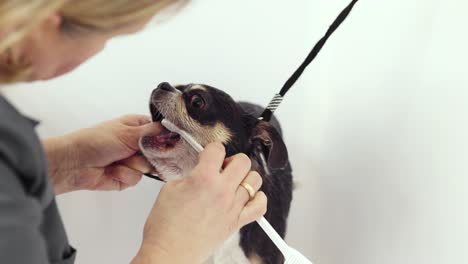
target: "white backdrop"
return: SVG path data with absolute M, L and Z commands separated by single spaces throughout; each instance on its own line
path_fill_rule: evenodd
M 289 224 L 288 241 L 318 264 L 467 263 L 468 228 L 467 133 L 468 70 L 466 66 L 468 41 L 466 33 L 468 2 L 460 0 L 377 0 L 369 1 L 361 0 L 349 18 L 331 39 L 318 58 L 286 98 L 278 113 L 283 125 L 296 180 L 302 185 L 295 193 Z M 196 2 L 174 19 L 135 35 L 113 40 L 101 54 L 72 73 L 55 81 L 14 86 L 5 90 L 9 98 L 26 113 L 43 121 L 39 131 L 42 137 L 60 134 L 127 113 L 147 113 L 147 101 L 152 89 L 161 81 L 177 83 L 195 82 L 206 83 L 226 90 L 235 98 L 266 104 L 349 0 L 242 0 L 236 1 L 206 0 Z M 77 263 L 128 263 L 140 244 L 142 225 L 161 185 L 145 178 L 136 188 L 120 193 L 71 193 L 58 198 L 71 242 L 79 249 Z

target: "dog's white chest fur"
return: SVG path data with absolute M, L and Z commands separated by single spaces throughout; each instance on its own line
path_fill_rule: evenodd
M 239 231 L 227 239 L 223 244 L 204 264 L 249 264 L 251 263 L 244 253 L 242 249 L 239 244 L 240 236 Z

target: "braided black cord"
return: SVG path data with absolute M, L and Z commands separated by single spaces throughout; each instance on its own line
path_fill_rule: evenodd
M 272 115 L 279 105 L 287 92 L 292 87 L 302 74 L 306 68 L 316 57 L 328 39 L 347 17 L 358 0 L 353 0 L 339 15 L 332 24 L 329 28 L 326 33 L 316 44 L 304 61 L 288 80 L 284 84 L 279 94 L 276 94 L 270 103 L 264 111 L 259 118 L 259 120 L 270 121 Z

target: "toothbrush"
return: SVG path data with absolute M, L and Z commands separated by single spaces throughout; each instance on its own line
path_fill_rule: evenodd
M 285 241 L 279 235 L 265 218 L 261 217 L 257 222 L 260 226 L 282 253 L 285 259 L 285 264 L 311 264 L 313 263 L 295 249 L 287 245 Z M 176 126 L 176 125 L 165 118 L 161 120 L 161 124 L 169 130 L 180 135 L 183 138 L 198 152 L 200 152 L 204 149 L 190 134 Z
M 161 120 L 161 124 L 166 128 L 171 131 L 178 134 L 183 138 L 198 152 L 204 151 L 203 150 L 204 148 L 188 133 L 184 130 L 181 129 L 174 124 L 165 118 Z

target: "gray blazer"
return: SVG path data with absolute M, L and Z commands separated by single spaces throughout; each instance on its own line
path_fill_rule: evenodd
M 0 263 L 17 264 L 38 264 L 53 263 L 66 264 L 73 263 L 76 252 L 69 244 L 57 206 L 53 189 L 48 179 L 46 159 L 39 139 L 34 129 L 38 123 L 22 115 L 0 95 Z

